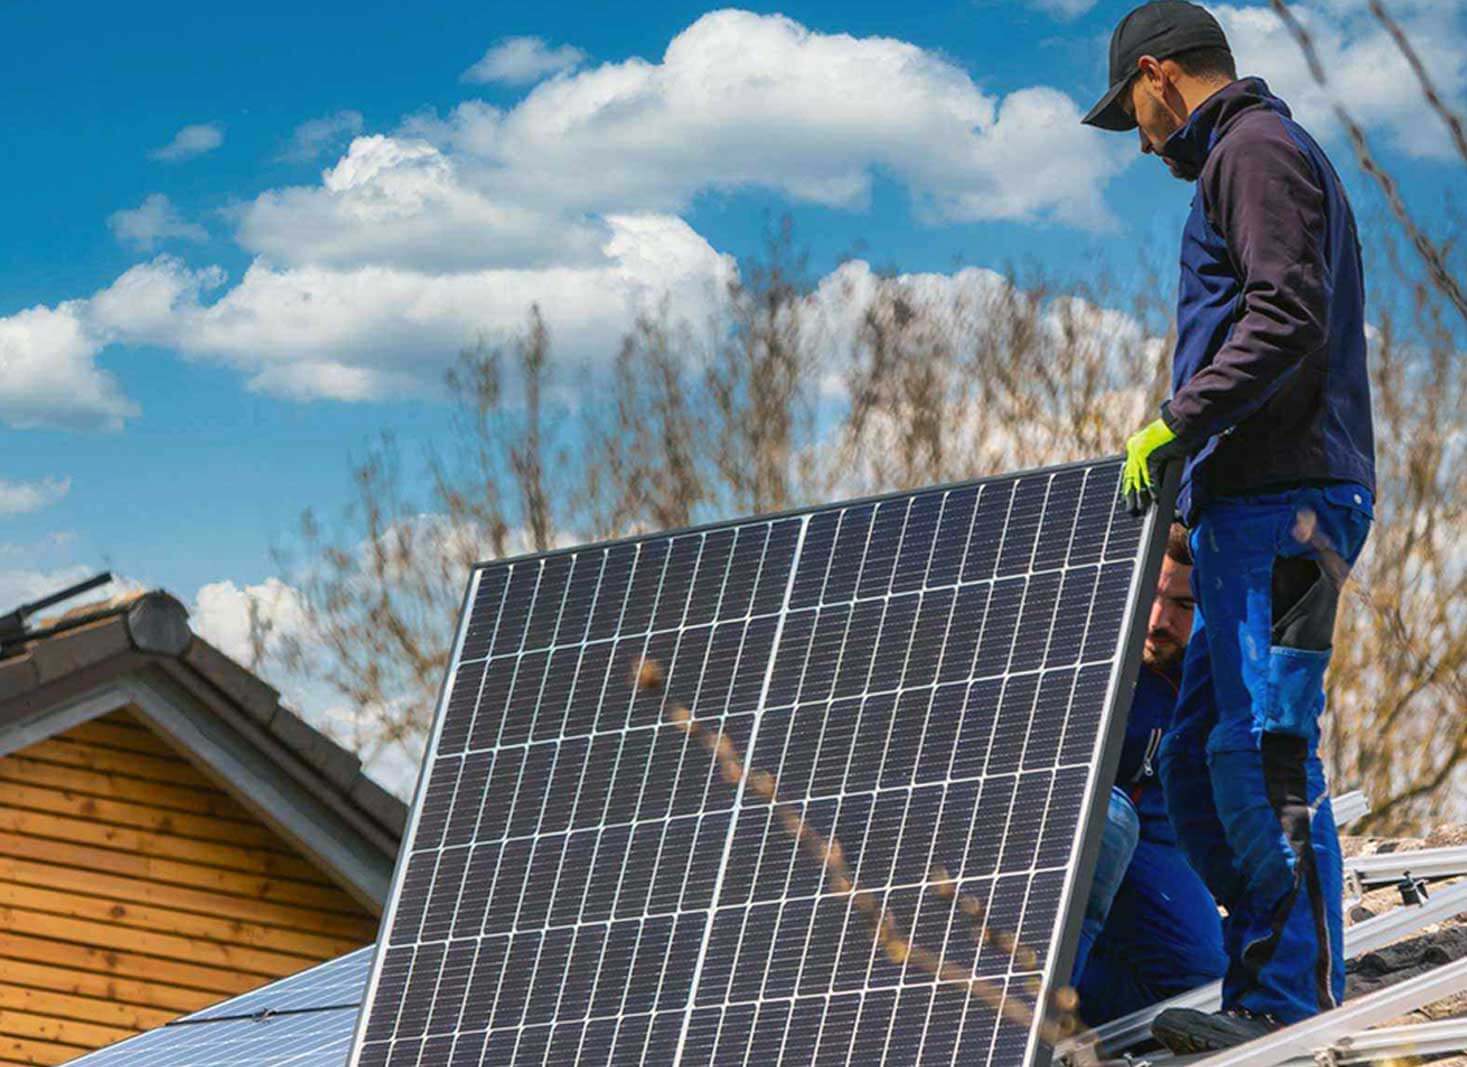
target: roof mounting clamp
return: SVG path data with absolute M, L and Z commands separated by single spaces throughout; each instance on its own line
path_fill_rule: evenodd
M 1409 871 L 1404 871 L 1402 877 L 1396 884 L 1403 904 L 1410 906 L 1419 905 L 1429 898 L 1429 894 L 1426 879 L 1413 879 Z

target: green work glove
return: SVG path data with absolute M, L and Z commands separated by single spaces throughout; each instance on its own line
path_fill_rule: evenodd
M 1136 516 L 1144 514 L 1159 491 L 1167 461 L 1186 456 L 1186 450 L 1163 420 L 1158 418 L 1130 437 L 1127 441 L 1122 480 L 1122 493 L 1131 515 Z

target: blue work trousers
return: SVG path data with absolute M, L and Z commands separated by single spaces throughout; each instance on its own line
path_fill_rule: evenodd
M 1118 787 L 1112 787 L 1100 852 L 1097 858 L 1083 920 L 1071 981 L 1071 985 L 1078 988 L 1094 945 L 1105 925 L 1115 897 L 1126 875 L 1138 842 L 1140 830 L 1139 815 L 1129 798 Z
M 1193 590 L 1197 605 L 1174 725 L 1164 739 L 1157 759 L 1170 819 L 1188 860 L 1227 912 L 1223 933 L 1228 960 L 1223 1009 L 1242 1009 L 1292 1023 L 1338 1004 L 1343 996 L 1341 861 L 1325 777 L 1317 749 L 1335 612 L 1342 585 L 1367 539 L 1373 509 L 1370 494 L 1363 486 L 1344 483 L 1213 501 L 1204 508 L 1192 532 Z

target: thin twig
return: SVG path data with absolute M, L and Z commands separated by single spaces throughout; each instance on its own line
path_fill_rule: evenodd
M 1337 100 L 1331 100 L 1334 113 L 1346 130 L 1360 166 L 1381 188 L 1393 213 L 1406 232 L 1424 263 L 1433 282 L 1467 321 L 1467 296 L 1447 267 L 1442 253 L 1417 225 L 1407 209 L 1394 178 L 1379 165 L 1370 151 L 1362 128 Z M 1303 53 L 1313 79 L 1322 88 L 1328 88 L 1328 80 L 1310 34 L 1289 8 L 1285 0 L 1270 0 L 1271 7 L 1284 23 Z
M 1459 153 L 1467 162 L 1467 129 L 1461 116 L 1451 110 L 1440 95 L 1413 46 L 1400 26 L 1391 15 L 1380 0 L 1370 0 L 1369 9 L 1387 31 L 1417 78 L 1427 102 L 1447 126 Z

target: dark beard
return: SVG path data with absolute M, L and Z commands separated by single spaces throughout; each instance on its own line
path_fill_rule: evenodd
M 1180 646 L 1170 642 L 1163 643 L 1154 648 L 1149 642 L 1143 646 L 1143 663 L 1154 670 L 1166 674 L 1174 673 L 1181 664 L 1185 654 L 1185 646 Z

